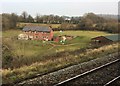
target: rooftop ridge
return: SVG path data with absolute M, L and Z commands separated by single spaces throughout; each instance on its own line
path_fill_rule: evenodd
M 35 31 L 48 32 L 50 32 L 52 29 L 47 26 L 25 26 L 23 29 L 23 31 L 30 31 L 28 30 Z

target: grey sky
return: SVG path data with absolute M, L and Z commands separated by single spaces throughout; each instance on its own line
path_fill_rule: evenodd
M 91 0 L 93 2 L 87 2 L 90 0 L 80 1 L 76 0 L 72 0 L 68 1 L 69 0 L 63 1 L 64 0 L 59 1 L 55 0 L 57 1 L 53 0 L 49 1 L 50 0 L 43 0 L 45 1 L 41 0 L 42 1 L 34 0 L 29 1 L 27 0 L 22 1 L 18 0 L 18 1 L 13 0 L 9 1 L 5 0 L 4 1 L 2 0 L 2 4 L 1 2 L 2 8 L 2 13 L 9 13 L 13 12 L 19 14 L 20 14 L 24 11 L 26 11 L 33 16 L 36 16 L 37 13 L 41 15 L 45 15 L 43 14 L 50 15 L 48 14 L 60 15 L 75 16 L 79 16 L 84 14 L 85 13 L 91 12 L 99 14 L 117 14 L 118 12 L 118 0 L 108 0 L 110 1 L 106 0 L 102 1 L 98 0 L 99 1 Z

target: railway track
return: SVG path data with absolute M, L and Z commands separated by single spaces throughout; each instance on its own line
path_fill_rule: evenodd
M 78 78 L 80 78 L 89 74 L 97 71 L 98 70 L 100 70 L 109 66 L 118 62 L 120 62 L 120 59 L 116 59 L 116 60 L 110 62 L 95 68 L 85 72 L 81 74 L 77 75 L 76 76 L 63 81 L 53 85 L 56 86 L 61 86 L 65 85 L 65 84 L 70 82 Z M 115 78 L 103 85 L 106 86 L 110 84 L 119 78 L 120 78 L 120 76 L 119 76 Z
M 113 79 L 113 78 L 118 76 L 120 74 L 116 74 L 119 72 L 115 70 L 119 70 L 118 67 L 120 63 L 119 54 L 117 53 L 113 53 L 113 54 L 92 60 L 90 60 L 90 61 L 75 65 L 69 67 L 53 72 L 40 76 L 34 78 L 28 79 L 25 80 L 15 84 L 14 86 L 24 86 L 29 85 L 33 84 L 31 85 L 47 86 L 55 86 L 59 85 L 63 86 L 62 85 L 66 86 L 66 84 L 66 83 L 69 84 L 73 84 L 71 85 L 67 85 L 68 86 L 78 86 L 82 84 L 84 85 L 84 83 L 88 86 L 90 82 L 90 84 L 96 83 L 100 84 L 102 83 L 102 86 L 109 81 Z M 72 76 L 73 78 L 79 75 L 80 75 L 81 75 L 79 80 L 79 77 L 71 80 L 69 80 Z M 113 77 L 109 76 L 111 77 L 108 76 L 108 78 L 108 79 L 105 78 L 104 82 L 102 82 L 102 80 L 100 79 L 104 79 L 104 77 L 107 77 L 107 75 L 113 75 L 111 76 Z M 62 84 L 59 83 L 66 81 L 68 80 L 68 82 L 66 82 Z M 116 80 L 118 81 L 117 83 L 119 82 L 120 80 Z M 79 85 L 73 85 L 76 84 L 77 83 Z M 103 76 L 99 76 L 99 74 L 101 75 Z M 96 78 L 97 80 L 93 79 Z M 107 71 L 111 70 L 110 71 L 110 72 Z M 100 68 L 101 70 L 98 69 Z M 99 80 L 100 80 L 101 80 L 100 82 Z M 107 67 L 104 67 L 105 66 Z M 97 72 L 94 72 L 95 71 Z
M 105 84 L 104 86 L 110 86 L 108 85 L 112 84 L 119 79 L 120 79 L 120 75 L 117 77 L 116 77 Z M 115 85 L 115 84 L 114 83 L 114 85 Z

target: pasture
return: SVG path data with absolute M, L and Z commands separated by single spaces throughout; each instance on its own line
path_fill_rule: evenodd
M 54 34 L 55 35 L 68 35 L 75 36 L 77 37 L 71 40 L 66 41 L 65 44 L 66 45 L 63 45 L 59 43 L 51 42 L 52 41 L 44 42 L 43 44 L 43 41 L 37 40 L 17 40 L 18 33 L 19 34 L 23 32 L 19 30 L 10 30 L 8 31 L 3 32 L 3 45 L 5 45 L 9 47 L 11 51 L 12 55 L 14 55 L 14 58 L 16 58 L 15 64 L 13 61 L 13 65 L 20 62 L 21 63 L 15 66 L 17 67 L 21 67 L 21 66 L 26 64 L 29 65 L 37 61 L 40 61 L 44 59 L 43 56 L 50 55 L 54 54 L 55 53 L 66 51 L 75 51 L 73 50 L 84 48 L 89 46 L 90 39 L 93 37 L 103 35 L 108 35 L 108 33 L 95 31 L 63 31 L 61 34 L 59 31 L 55 31 Z
M 11 56 L 9 56 L 9 58 L 12 58 L 12 60 L 5 59 L 7 57 L 8 59 L 8 57 L 5 52 L 4 51 L 5 57 L 2 58 L 6 61 L 3 66 L 5 65 L 5 68 L 3 70 L 3 82 L 5 83 L 14 82 L 21 79 L 32 76 L 38 73 L 42 73 L 41 74 L 46 72 L 55 70 L 72 64 L 75 63 L 86 61 L 92 59 L 85 56 L 83 54 L 74 55 L 69 52 L 73 52 L 76 50 L 82 49 L 90 46 L 89 43 L 92 37 L 103 35 L 109 35 L 109 33 L 102 32 L 98 31 L 63 31 L 62 33 L 58 31 L 55 31 L 54 34 L 57 35 L 67 35 L 76 36 L 74 39 L 66 41 L 64 45 L 60 43 L 56 43 L 52 41 L 48 41 L 43 43 L 43 41 L 37 40 L 17 40 L 18 33 L 19 34 L 23 32 L 19 30 L 10 30 L 8 31 L 4 31 L 3 34 L 3 45 L 7 46 Z M 116 48 L 114 48 L 113 51 L 112 50 L 108 52 L 111 52 L 115 51 Z M 66 53 L 58 54 L 56 53 L 62 53 L 60 52 L 64 52 Z M 93 56 L 92 60 L 94 58 Z M 86 58 L 83 58 L 84 57 Z M 6 69 L 7 68 L 9 69 Z

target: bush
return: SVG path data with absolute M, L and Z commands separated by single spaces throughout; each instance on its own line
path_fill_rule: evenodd
M 11 69 L 12 65 L 13 57 L 11 56 L 13 56 L 11 52 L 7 47 L 3 46 L 2 50 L 3 48 L 2 53 L 2 68 L 9 68 L 10 67 Z

